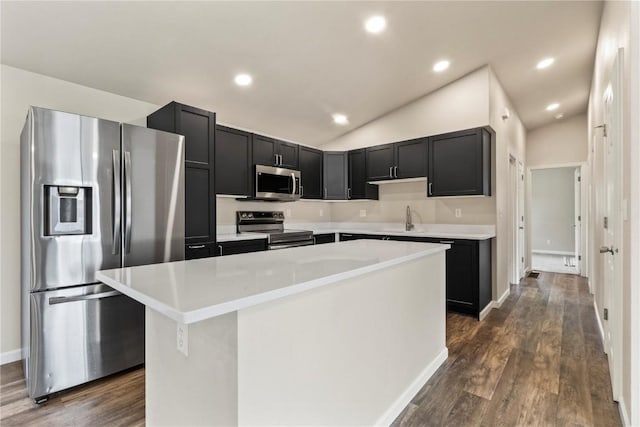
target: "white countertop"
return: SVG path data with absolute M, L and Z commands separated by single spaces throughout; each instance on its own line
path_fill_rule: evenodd
M 352 241 L 230 256 L 200 259 L 99 271 L 96 275 L 97 279 L 149 307 L 183 324 L 193 323 L 326 285 L 446 250 L 450 245 L 409 242 L 358 240 Z
M 416 224 L 414 230 L 408 232 L 404 230 L 404 224 L 394 223 L 359 223 L 355 222 L 347 223 L 332 222 L 322 223 L 303 223 L 285 222 L 286 228 L 294 229 L 309 230 L 315 234 L 338 233 L 351 233 L 416 237 L 426 237 L 448 239 L 484 240 L 496 237 L 495 225 L 451 224 Z M 251 233 L 235 234 L 235 226 L 217 226 L 222 232 L 217 235 L 218 242 L 267 238 L 267 234 Z

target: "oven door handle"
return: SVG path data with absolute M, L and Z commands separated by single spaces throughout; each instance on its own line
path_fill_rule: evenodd
M 296 242 L 295 242 L 288 244 L 283 244 L 269 245 L 268 248 L 270 250 L 284 249 L 289 248 L 305 246 L 314 245 L 314 241 L 315 240 L 312 239 L 308 240 Z

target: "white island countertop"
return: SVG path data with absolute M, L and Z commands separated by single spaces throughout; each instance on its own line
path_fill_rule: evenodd
M 150 308 L 186 325 L 330 284 L 395 265 L 444 251 L 451 247 L 445 244 L 387 241 L 357 240 L 337 243 L 244 254 L 233 256 L 209 258 L 98 271 L 97 279 Z

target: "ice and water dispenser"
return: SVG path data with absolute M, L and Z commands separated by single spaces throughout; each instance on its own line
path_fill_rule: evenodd
M 74 235 L 91 234 L 91 217 L 91 197 L 92 189 L 88 187 L 64 186 L 45 186 L 45 216 L 46 220 L 45 229 L 45 235 L 50 236 Z

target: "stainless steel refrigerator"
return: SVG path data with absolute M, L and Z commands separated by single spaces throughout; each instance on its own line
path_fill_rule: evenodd
M 141 364 L 144 360 L 144 307 L 95 279 L 98 270 L 179 260 L 184 259 L 184 136 L 116 122 L 35 107 L 30 107 L 21 136 L 21 218 L 22 352 L 28 395 L 37 401 L 43 401 L 52 393 Z

